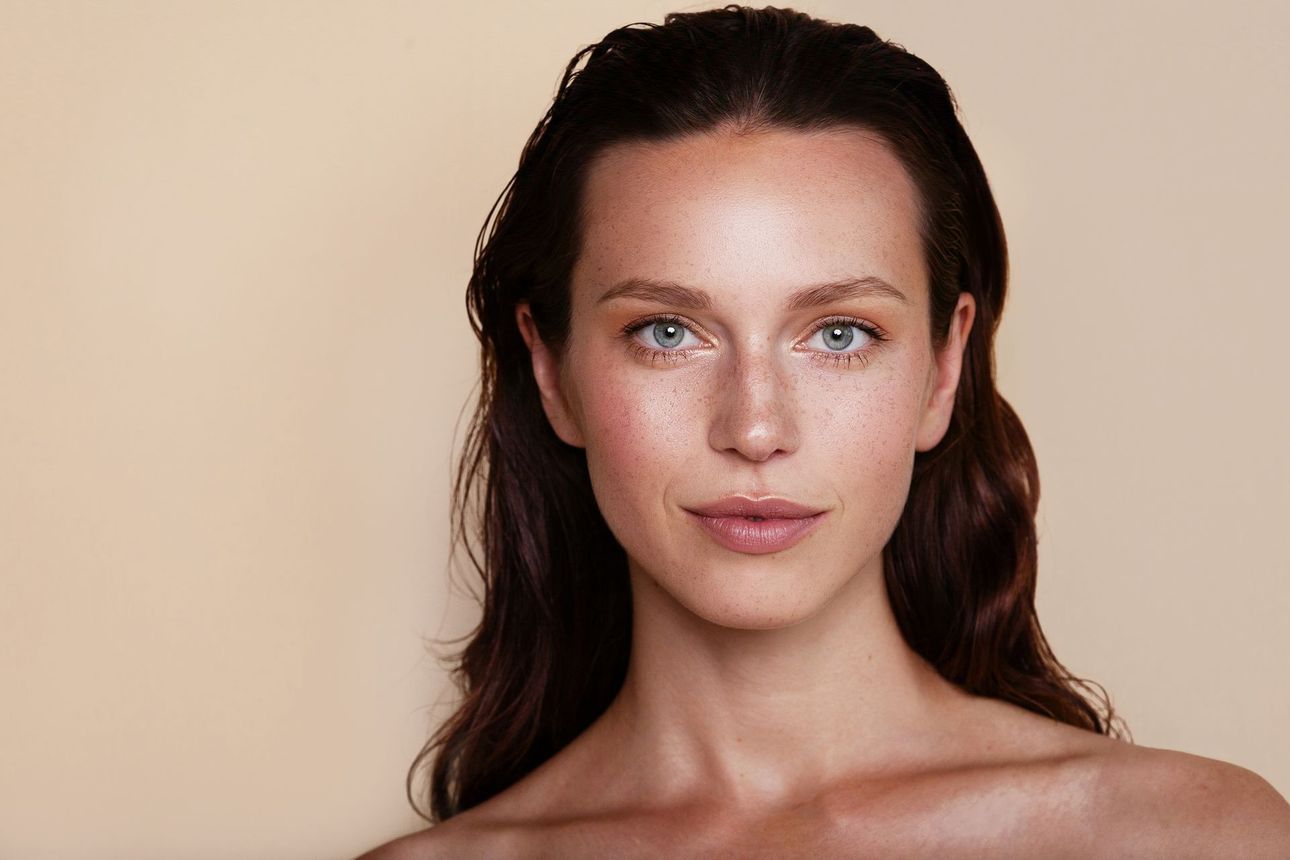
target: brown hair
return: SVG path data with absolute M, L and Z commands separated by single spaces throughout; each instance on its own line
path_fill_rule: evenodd
M 924 61 L 863 26 L 827 22 L 793 10 L 731 6 L 620 27 L 570 59 L 552 104 L 524 146 L 518 168 L 481 227 L 466 298 L 472 326 L 481 344 L 481 394 L 454 483 L 453 524 L 483 582 L 482 619 L 453 661 L 452 677 L 465 698 L 420 751 L 408 773 L 407 792 L 414 808 L 429 821 L 444 820 L 503 791 L 565 746 L 602 714 L 621 687 L 628 661 L 632 616 L 626 556 L 599 512 L 589 480 L 585 450 L 561 442 L 544 416 L 526 345 L 515 321 L 516 303 L 528 300 L 540 337 L 558 356 L 564 348 L 570 321 L 570 276 L 581 233 L 580 197 L 589 162 L 607 146 L 625 141 L 670 139 L 720 129 L 747 134 L 770 128 L 811 131 L 852 125 L 879 134 L 902 161 L 920 192 L 920 236 L 930 277 L 930 324 L 933 346 L 942 349 L 960 290 L 974 294 L 977 318 L 968 338 L 951 423 L 937 447 L 916 454 L 908 500 L 883 555 L 887 592 L 902 635 L 945 678 L 972 693 L 997 698 L 1092 732 L 1124 736 L 1104 689 L 1071 675 L 1052 654 L 1036 618 L 1038 472 L 1031 444 L 1016 413 L 994 388 L 993 340 L 1003 306 L 1008 272 L 1004 231 L 984 170 L 957 116 L 957 103 L 943 78 Z M 413 797 L 414 776 L 433 755 L 427 815 Z M 467 508 L 477 501 L 482 559 L 467 540 Z

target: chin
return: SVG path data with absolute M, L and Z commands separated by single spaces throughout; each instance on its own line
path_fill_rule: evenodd
M 756 576 L 754 571 L 746 571 L 753 576 L 738 584 L 730 582 L 728 571 L 723 574 L 727 581 L 715 582 L 706 573 L 698 572 L 681 582 L 656 581 L 657 585 L 682 606 L 698 617 L 714 625 L 731 629 L 766 630 L 791 627 L 813 616 L 828 599 L 819 579 L 812 580 L 813 588 L 804 587 L 802 579 L 794 576 L 781 576 L 771 579 Z
M 714 625 L 730 629 L 751 630 L 767 630 L 788 628 L 800 623 L 815 614 L 811 609 L 802 607 L 800 603 L 793 605 L 786 603 L 778 605 L 758 601 L 746 603 L 728 603 L 712 607 L 702 606 L 691 609 L 697 616 Z

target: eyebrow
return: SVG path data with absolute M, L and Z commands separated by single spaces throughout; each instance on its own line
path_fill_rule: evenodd
M 791 293 L 785 304 L 785 311 L 796 311 L 825 305 L 849 299 L 865 297 L 880 297 L 910 304 L 907 296 L 881 278 L 874 276 L 861 276 L 808 286 Z M 618 282 L 597 299 L 597 305 L 621 298 L 632 298 L 694 310 L 711 310 L 713 306 L 711 296 L 702 289 L 683 285 L 673 281 L 633 277 Z

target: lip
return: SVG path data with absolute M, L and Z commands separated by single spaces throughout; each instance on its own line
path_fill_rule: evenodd
M 709 517 L 687 510 L 687 514 L 697 522 L 717 543 L 733 551 L 751 554 L 765 554 L 783 551 L 795 545 L 817 526 L 828 512 L 822 512 L 813 516 L 784 519 L 768 519 L 758 522 L 751 521 L 742 517 Z
M 765 554 L 783 551 L 796 544 L 817 527 L 828 511 L 810 508 L 784 499 L 770 499 L 754 500 L 741 497 L 730 497 L 696 509 L 685 508 L 687 514 L 719 544 L 732 551 L 750 554 Z M 761 522 L 748 520 L 748 516 L 765 517 Z
M 787 499 L 767 497 L 759 499 L 754 499 L 742 496 L 729 496 L 710 503 L 686 509 L 698 515 L 709 517 L 759 517 L 767 519 L 795 519 L 812 517 L 823 512 L 820 508 L 809 507 Z

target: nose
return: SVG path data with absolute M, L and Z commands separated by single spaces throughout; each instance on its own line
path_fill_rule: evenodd
M 716 451 L 734 451 L 751 461 L 762 462 L 781 452 L 793 452 L 798 446 L 798 412 L 793 382 L 786 358 L 770 354 L 771 349 L 756 352 L 745 351 L 737 357 L 731 375 L 718 379 L 718 390 L 713 397 L 716 408 L 710 428 L 710 443 Z

